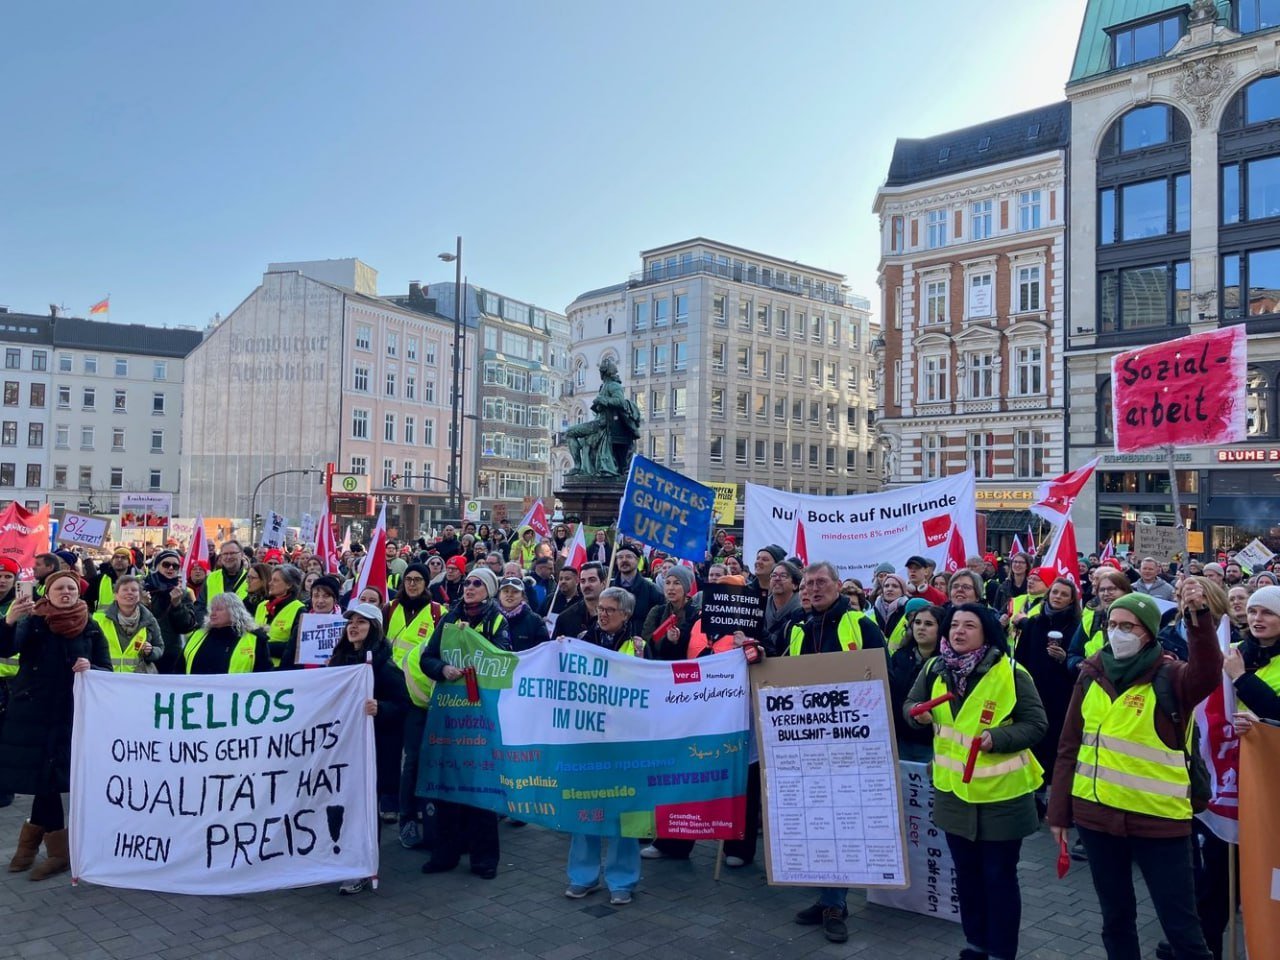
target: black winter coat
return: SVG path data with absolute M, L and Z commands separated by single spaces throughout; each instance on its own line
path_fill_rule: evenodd
M 0 791 L 32 795 L 70 790 L 70 762 L 73 713 L 73 663 L 80 657 L 88 659 L 95 669 L 112 670 L 107 642 L 98 625 L 91 618 L 78 637 L 68 638 L 52 633 L 43 617 L 28 616 L 13 626 L 0 620 L 0 656 L 20 655 L 19 672 L 9 682 L 9 703 L 0 732 Z
M 195 630 L 200 624 L 190 592 L 184 590 L 182 598 L 176 605 L 171 601 L 170 592 L 175 581 L 167 583 L 154 572 L 143 581 L 144 602 L 159 624 L 164 643 L 164 652 L 157 665 L 160 674 L 180 674 L 185 672 L 183 653 L 183 636 Z
M 503 612 L 512 649 L 515 653 L 528 650 L 550 639 L 545 623 L 541 617 L 526 603 L 520 613 L 513 617 L 510 613 Z
M 1024 623 L 1016 646 L 1016 660 L 1030 673 L 1040 697 L 1048 723 L 1048 733 L 1031 749 L 1046 772 L 1046 783 L 1051 778 L 1056 760 L 1058 741 L 1076 681 L 1076 672 L 1070 669 L 1066 660 L 1058 661 L 1048 654 L 1048 633 L 1055 630 L 1064 636 L 1059 642 L 1063 650 L 1067 649 L 1080 624 L 1080 615 L 1074 606 L 1062 611 L 1052 611 L 1046 606 Z
M 402 670 L 393 661 L 391 644 L 384 639 L 371 649 L 371 665 L 373 672 L 373 697 L 377 702 L 377 713 L 374 719 L 377 791 L 379 795 L 397 795 L 399 790 L 405 716 L 411 703 Z M 365 652 L 359 652 L 344 638 L 335 649 L 329 665 L 334 666 L 356 665 L 365 663 Z

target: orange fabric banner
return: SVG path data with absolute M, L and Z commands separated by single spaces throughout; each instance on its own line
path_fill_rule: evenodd
M 1275 785 L 1280 782 L 1280 728 L 1257 722 L 1241 739 L 1240 774 L 1240 894 L 1245 923 L 1246 945 L 1249 956 L 1261 958 L 1275 955 L 1276 944 L 1280 942 L 1280 813 L 1275 802 Z

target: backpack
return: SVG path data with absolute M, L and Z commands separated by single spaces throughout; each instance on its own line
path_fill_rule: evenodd
M 1179 702 L 1173 687 L 1172 678 L 1162 663 L 1151 681 L 1158 707 L 1173 720 L 1184 754 L 1190 781 L 1190 799 L 1193 813 L 1199 813 L 1206 810 L 1212 797 L 1212 779 L 1206 763 L 1199 749 L 1200 731 L 1193 718 L 1189 723 L 1179 710 Z

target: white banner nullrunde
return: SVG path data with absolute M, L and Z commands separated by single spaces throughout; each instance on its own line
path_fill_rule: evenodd
M 363 713 L 363 702 L 372 696 L 372 673 L 366 665 L 318 670 L 210 676 L 152 676 L 91 671 L 76 676 L 70 827 L 72 877 L 108 886 L 194 894 L 239 894 L 376 876 L 378 860 L 373 720 Z

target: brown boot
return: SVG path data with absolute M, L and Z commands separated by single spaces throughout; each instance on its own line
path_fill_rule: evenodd
M 47 856 L 30 871 L 29 880 L 38 881 L 69 870 L 70 866 L 68 839 L 68 831 L 64 829 L 46 833 L 43 838 Z
M 28 821 L 24 821 L 18 842 L 17 848 L 8 866 L 9 872 L 23 872 L 32 866 L 39 851 L 40 844 L 45 832 L 42 828 Z

